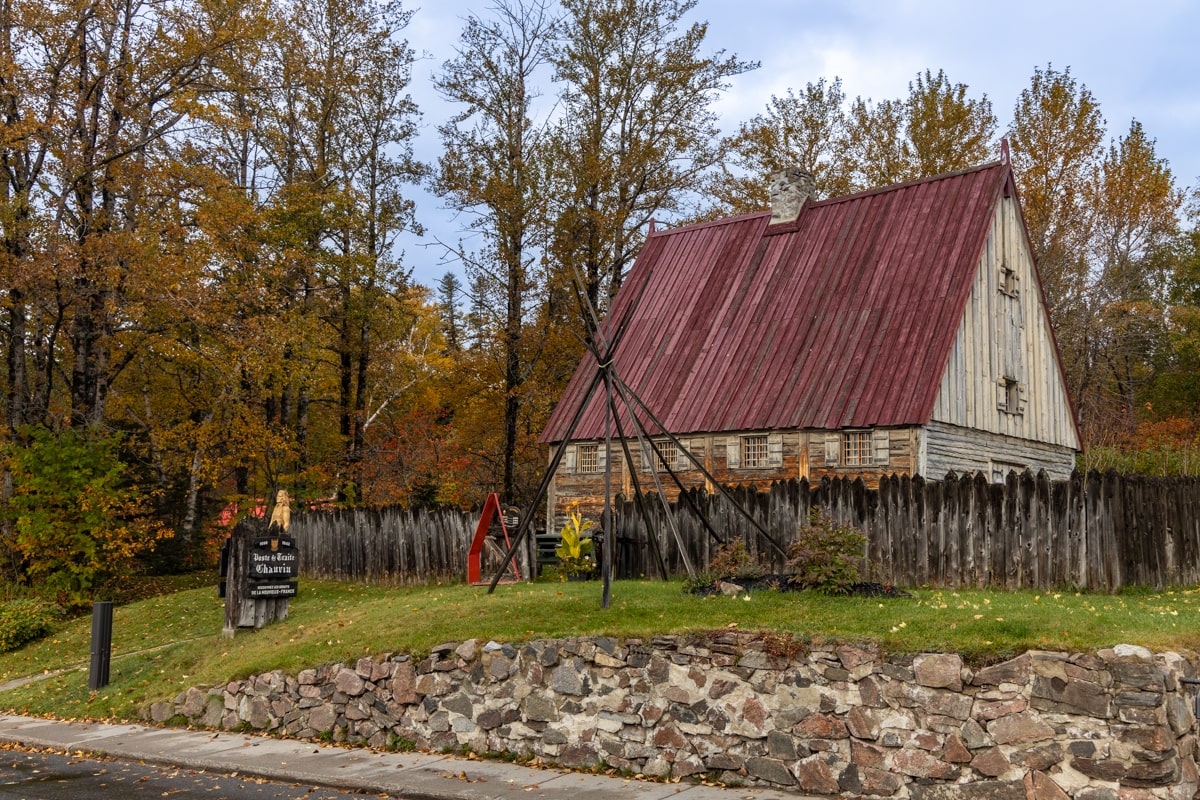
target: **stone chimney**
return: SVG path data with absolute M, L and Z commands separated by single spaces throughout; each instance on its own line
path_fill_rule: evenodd
M 770 177 L 768 191 L 771 213 L 771 224 L 795 221 L 806 199 L 815 196 L 815 176 L 810 172 L 797 168 L 791 168 L 775 173 Z

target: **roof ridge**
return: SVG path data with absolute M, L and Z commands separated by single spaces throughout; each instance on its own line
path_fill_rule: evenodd
M 859 199 L 868 196 L 874 195 L 953 178 L 1002 166 L 1009 166 L 999 159 L 979 165 L 937 175 L 914 179 L 895 184 L 877 187 L 813 202 L 809 206 L 824 205 L 831 205 L 842 202 Z
M 709 227 L 713 227 L 744 222 L 761 217 L 769 217 L 772 213 L 768 210 L 750 213 L 700 222 L 684 224 L 676 227 L 668 227 L 658 228 L 646 238 L 663 236 L 686 231 L 692 231 Z

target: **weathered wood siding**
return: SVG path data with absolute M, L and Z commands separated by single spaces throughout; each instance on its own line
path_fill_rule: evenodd
M 1004 474 L 1017 468 L 1033 471 L 1045 470 L 1053 481 L 1068 479 L 1075 467 L 1075 451 L 1067 447 L 960 428 L 952 425 L 934 422 L 923 433 L 923 446 L 925 454 L 925 474 L 929 476 L 942 476 L 950 472 L 960 473 L 979 472 L 995 477 L 997 470 Z
M 1065 388 L 1059 368 L 1048 317 L 1041 301 L 1041 292 L 1014 196 L 1001 199 L 933 409 L 932 420 L 954 426 L 985 431 L 1007 437 L 1047 443 L 1076 450 L 1079 444 Z M 1014 378 L 1023 386 L 1022 413 L 1010 413 L 998 408 L 1004 377 Z M 1016 280 L 1016 292 L 1002 291 L 1004 268 L 1012 270 Z M 917 471 L 926 474 L 941 474 L 922 465 Z

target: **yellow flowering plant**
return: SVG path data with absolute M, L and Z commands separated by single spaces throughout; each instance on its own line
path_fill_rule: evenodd
M 565 578 L 572 576 L 590 576 L 595 570 L 595 564 L 592 559 L 593 543 L 590 532 L 594 524 L 592 520 L 584 519 L 574 504 L 561 531 L 561 540 L 554 553 L 560 560 L 559 573 Z

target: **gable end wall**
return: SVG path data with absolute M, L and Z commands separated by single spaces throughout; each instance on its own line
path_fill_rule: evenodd
M 1014 196 L 1000 200 L 979 268 L 943 375 L 931 417 L 933 422 L 1075 450 L 1079 444 L 1051 333 L 1048 317 L 1042 304 L 1040 289 Z M 1005 377 L 1016 379 L 1023 388 L 1023 411 L 1017 415 L 998 408 L 999 386 Z M 1018 280 L 1015 295 L 1001 291 L 1001 264 L 1013 270 Z M 936 476 L 931 463 L 925 472 Z

